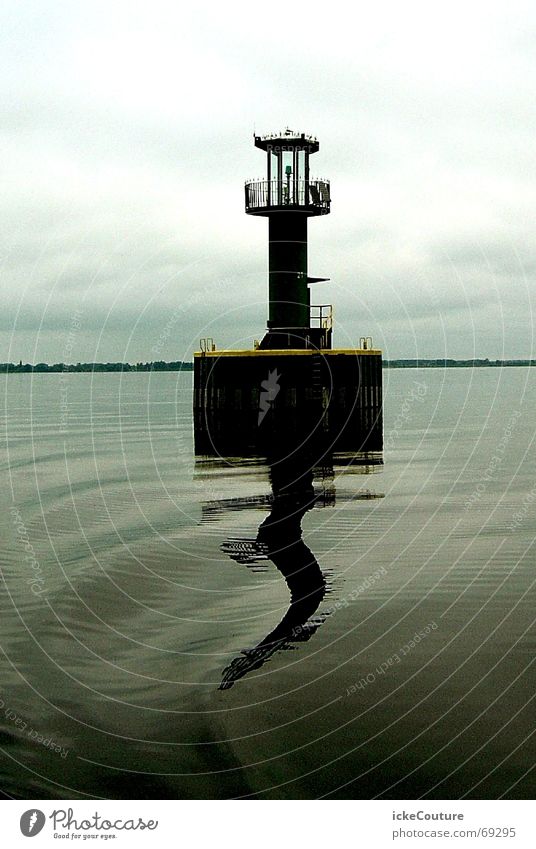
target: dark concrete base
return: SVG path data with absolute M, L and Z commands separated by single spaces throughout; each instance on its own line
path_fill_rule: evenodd
M 381 452 L 382 448 L 382 371 L 381 352 L 373 350 L 256 350 L 196 353 L 194 359 L 194 421 L 196 454 L 227 457 L 238 456 L 268 456 L 277 450 L 277 444 L 304 446 L 317 456 L 331 453 Z

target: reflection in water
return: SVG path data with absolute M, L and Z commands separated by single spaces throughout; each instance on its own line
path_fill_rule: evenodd
M 311 637 L 325 618 L 312 619 L 325 595 L 326 583 L 319 565 L 311 551 L 302 539 L 301 521 L 306 512 L 312 508 L 317 498 L 313 486 L 313 474 L 310 468 L 297 468 L 295 464 L 287 462 L 271 465 L 271 479 L 273 496 L 270 514 L 260 526 L 256 540 L 248 545 L 236 545 L 237 541 L 222 544 L 222 549 L 238 562 L 252 564 L 261 559 L 269 558 L 285 578 L 290 592 L 290 605 L 280 623 L 252 649 L 244 650 L 224 671 L 220 689 L 228 689 L 239 679 L 251 671 L 259 668 L 277 651 L 288 649 L 293 643 L 306 641 Z
M 270 472 L 271 494 L 234 498 L 208 500 L 202 506 L 202 522 L 216 522 L 224 513 L 253 509 L 270 509 L 269 515 L 261 524 L 255 539 L 229 538 L 221 545 L 221 550 L 236 562 L 253 570 L 266 570 L 266 561 L 271 561 L 285 578 L 290 594 L 290 604 L 280 623 L 254 647 L 243 650 L 224 670 L 220 690 L 230 689 L 235 682 L 250 672 L 258 669 L 276 652 L 295 648 L 296 644 L 308 641 L 330 614 L 330 609 L 317 612 L 326 593 L 332 591 L 331 583 L 326 586 L 326 578 L 312 552 L 302 539 L 302 518 L 313 507 L 332 507 L 337 502 L 376 498 L 384 496 L 369 490 L 334 492 L 334 465 L 361 474 L 370 475 L 384 463 L 381 453 L 360 452 L 330 455 L 317 450 L 290 428 L 273 440 L 267 460 Z M 236 466 L 245 471 L 263 461 L 236 457 L 233 462 L 197 457 L 198 469 L 206 484 L 208 478 L 217 479 L 223 467 Z M 317 482 L 316 492 L 312 480 Z

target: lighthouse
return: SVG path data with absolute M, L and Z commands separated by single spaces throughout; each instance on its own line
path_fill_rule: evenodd
M 267 332 L 260 344 L 260 349 L 331 348 L 332 305 L 319 305 L 311 310 L 311 285 L 327 278 L 310 277 L 308 271 L 308 222 L 310 218 L 328 214 L 330 210 L 330 181 L 310 177 L 310 156 L 320 150 L 317 138 L 286 129 L 284 133 L 253 137 L 255 146 L 266 153 L 266 179 L 261 181 L 247 181 L 245 187 L 245 207 L 247 215 L 268 217 L 269 262 L 268 277 L 268 311 Z
M 200 339 L 200 350 L 194 353 L 194 430 L 196 454 L 221 457 L 281 455 L 293 450 L 293 444 L 319 460 L 323 458 L 370 456 L 382 451 L 382 352 L 374 348 L 370 336 L 359 335 L 359 343 L 350 348 L 333 348 L 333 313 L 331 304 L 312 304 L 311 291 L 316 283 L 330 279 L 310 276 L 308 264 L 308 219 L 331 213 L 330 181 L 311 176 L 310 157 L 319 151 L 318 138 L 286 128 L 283 132 L 254 136 L 254 145 L 266 155 L 265 179 L 245 182 L 245 211 L 249 216 L 268 218 L 268 301 L 266 330 L 251 349 L 219 350 L 212 339 Z

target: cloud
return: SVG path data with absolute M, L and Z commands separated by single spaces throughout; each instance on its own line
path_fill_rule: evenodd
M 159 327 L 171 311 L 186 307 L 166 348 L 166 357 L 190 356 L 198 337 L 209 331 L 223 347 L 262 335 L 266 312 L 266 223 L 243 215 L 243 180 L 263 173 L 264 160 L 252 144 L 251 132 L 294 126 L 317 135 L 322 143 L 313 170 L 332 179 L 333 214 L 310 224 L 310 272 L 332 278 L 312 291 L 320 302 L 334 301 L 338 343 L 372 333 L 395 356 L 464 356 L 532 355 L 532 292 L 535 264 L 531 233 L 536 204 L 528 176 L 535 171 L 534 106 L 536 12 L 528 4 L 484 3 L 453 3 L 441 10 L 421 2 L 369 4 L 311 4 L 305 9 L 274 1 L 266 25 L 259 25 L 257 10 L 246 3 L 199 3 L 186 8 L 158 0 L 138 3 L 5 4 L 0 35 L 0 112 L 2 123 L 0 154 L 7 165 L 1 201 L 3 226 L 0 236 L 0 358 L 59 359 L 72 312 L 81 305 L 85 318 L 78 339 L 77 359 L 116 359 L 120 350 L 133 359 L 147 359 Z

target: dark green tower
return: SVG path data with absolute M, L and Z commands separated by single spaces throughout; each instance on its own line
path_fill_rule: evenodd
M 309 278 L 307 256 L 308 218 L 330 213 L 330 186 L 327 180 L 310 179 L 309 156 L 320 148 L 316 138 L 287 129 L 284 133 L 264 136 L 255 136 L 255 146 L 267 153 L 267 171 L 266 180 L 245 183 L 246 209 L 247 214 L 269 217 L 269 301 L 268 330 L 260 345 L 261 349 L 331 348 L 331 305 L 321 305 L 311 309 L 309 285 L 326 278 Z

